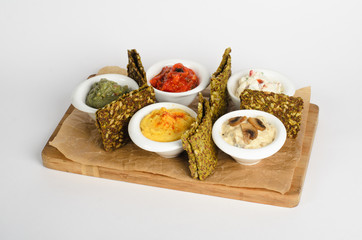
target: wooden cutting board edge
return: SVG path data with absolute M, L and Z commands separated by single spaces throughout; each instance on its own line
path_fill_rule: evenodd
M 97 166 L 83 165 L 68 159 L 55 148 L 49 145 L 49 142 L 55 137 L 64 121 L 75 108 L 71 105 L 68 109 L 42 151 L 43 165 L 48 168 L 56 170 L 109 179 L 116 180 L 145 185 L 189 192 L 240 200 L 277 206 L 284 207 L 296 207 L 299 203 L 309 161 L 314 138 L 318 122 L 319 107 L 314 104 L 310 104 L 306 131 L 303 143 L 302 154 L 295 171 L 290 189 L 287 193 L 283 194 L 265 189 L 245 188 L 211 184 L 200 181 L 196 184 L 193 182 L 186 182 L 165 176 L 145 172 L 133 171 L 123 171 Z

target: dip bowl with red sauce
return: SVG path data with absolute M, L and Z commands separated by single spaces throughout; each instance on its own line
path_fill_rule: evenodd
M 171 60 L 166 60 L 156 63 L 149 68 L 146 73 L 148 85 L 153 86 L 155 92 L 156 98 L 158 102 L 172 102 L 181 104 L 186 106 L 190 105 L 199 92 L 205 89 L 210 84 L 210 75 L 206 68 L 200 64 L 192 61 L 177 59 L 169 59 Z

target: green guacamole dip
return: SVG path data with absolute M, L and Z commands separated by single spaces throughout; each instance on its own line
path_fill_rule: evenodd
M 115 82 L 102 78 L 100 81 L 93 84 L 86 98 L 86 104 L 91 107 L 96 108 L 98 109 L 103 107 L 107 104 L 113 101 L 118 99 L 122 95 L 131 91 L 127 85 L 123 86 L 121 86 Z

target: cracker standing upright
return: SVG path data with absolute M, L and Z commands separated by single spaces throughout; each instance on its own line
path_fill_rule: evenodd
M 189 167 L 191 175 L 194 178 L 198 178 L 198 171 L 196 162 L 196 158 L 192 148 L 192 146 L 189 141 L 190 137 L 196 132 L 196 130 L 200 124 L 205 114 L 204 109 L 204 104 L 205 99 L 203 98 L 201 94 L 199 94 L 198 108 L 198 112 L 197 117 L 194 123 L 193 122 L 191 126 L 183 135 L 182 133 L 181 139 L 183 147 L 186 151 L 188 153 L 189 163 Z
M 192 177 L 200 180 L 204 180 L 213 173 L 217 164 L 217 149 L 215 144 L 212 138 L 212 118 L 210 105 L 209 101 L 203 97 L 201 93 L 199 93 L 198 114 L 197 118 L 189 130 L 184 133 L 181 138 L 183 145 L 184 149 L 187 151 L 189 159 L 189 167 Z
M 226 89 L 228 80 L 231 75 L 231 57 L 230 55 L 231 49 L 227 48 L 224 52 L 221 63 L 218 68 L 211 78 L 211 82 L 210 99 L 208 100 L 203 97 L 201 93 L 199 94 L 198 113 L 197 119 L 190 129 L 184 133 L 181 139 L 183 144 L 183 148 L 187 151 L 189 159 L 189 167 L 192 177 L 200 180 L 204 180 L 213 173 L 217 164 L 217 148 L 212 138 L 212 128 L 213 122 L 227 111 L 228 105 L 227 91 Z
M 216 167 L 217 163 L 217 148 L 212 138 L 212 124 L 213 126 L 211 110 L 209 100 L 204 100 L 204 116 L 200 124 L 193 135 L 190 137 L 189 141 L 191 145 L 195 155 L 197 168 L 198 177 L 200 180 L 204 180 L 213 173 Z
M 139 86 L 140 87 L 147 84 L 146 72 L 145 71 L 143 65 L 141 61 L 141 58 L 138 52 L 134 49 L 130 50 L 128 50 L 128 60 L 127 71 L 128 77 L 129 77 L 135 80 Z
M 231 75 L 231 55 L 230 57 L 231 48 L 227 48 L 224 52 L 221 63 L 215 73 L 211 76 L 210 87 L 210 102 L 212 117 L 214 123 L 219 117 L 227 112 L 228 104 L 227 86 L 227 82 Z

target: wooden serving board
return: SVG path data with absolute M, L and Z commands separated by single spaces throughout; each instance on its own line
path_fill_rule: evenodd
M 209 184 L 205 182 L 187 182 L 161 175 L 145 172 L 120 170 L 90 165 L 85 165 L 69 160 L 65 156 L 49 143 L 57 134 L 61 126 L 64 121 L 75 108 L 70 106 L 47 143 L 42 152 L 42 157 L 44 166 L 52 169 L 85 175 L 117 180 L 146 185 L 197 193 L 234 199 L 253 202 L 267 204 L 284 207 L 296 207 L 299 203 L 305 177 L 318 121 L 319 107 L 314 104 L 310 104 L 305 135 L 303 142 L 302 155 L 295 170 L 290 190 L 284 194 L 265 189 L 233 187 L 222 185 Z

